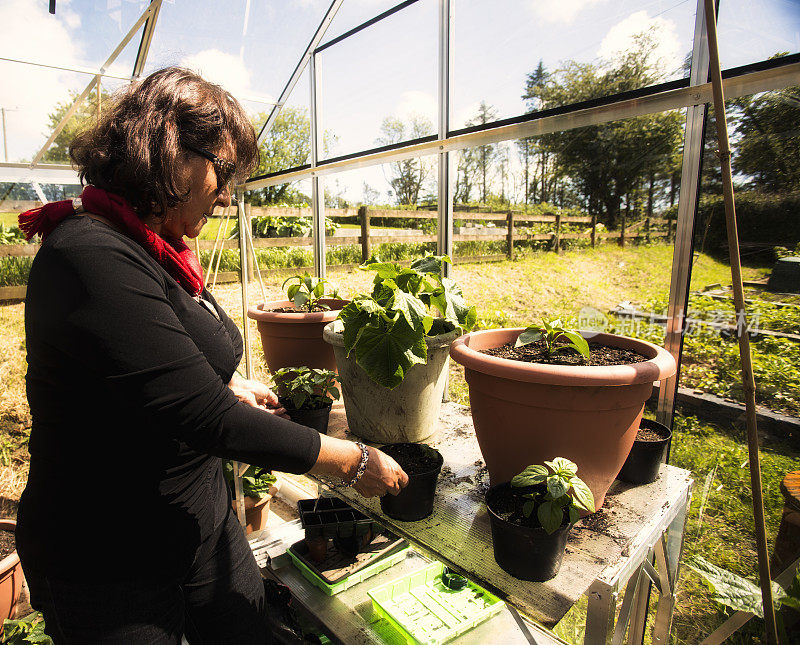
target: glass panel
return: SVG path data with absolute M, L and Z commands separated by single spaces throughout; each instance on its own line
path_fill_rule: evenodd
M 788 54 L 800 52 L 800 9 L 797 3 L 791 0 L 765 0 L 755 3 L 744 0 L 722 0 L 719 5 L 718 26 L 718 37 L 722 69 L 736 67 L 767 59 L 780 54 Z
M 401 0 L 372 0 L 366 3 L 350 2 L 343 2 L 336 14 L 325 36 L 322 41 L 323 44 L 344 33 L 356 27 L 399 4 Z
M 568 103 L 646 86 L 654 83 L 686 76 L 684 60 L 691 54 L 695 6 L 693 2 L 673 3 L 658 0 L 644 3 L 632 0 L 610 3 L 588 0 L 523 3 L 507 0 L 487 4 L 478 0 L 456 0 L 451 106 L 451 130 L 482 122 L 479 107 L 485 103 L 489 120 L 512 117 L 543 106 L 537 99 L 545 98 L 547 105 Z M 572 79 L 573 91 L 565 96 L 540 96 L 539 86 L 549 78 L 566 87 Z M 558 70 L 567 70 L 553 78 Z
M 325 157 L 333 157 L 434 133 L 437 116 L 437 93 L 438 3 L 431 0 L 422 0 L 320 53 L 322 89 L 320 107 L 323 127 L 332 142 Z
M 147 72 L 169 65 L 183 65 L 201 69 L 209 79 L 222 84 L 238 98 L 259 97 L 266 100 L 276 100 L 290 77 L 327 9 L 326 3 L 301 2 L 264 3 L 260 2 L 222 3 L 211 0 L 175 0 L 162 6 L 146 67 Z

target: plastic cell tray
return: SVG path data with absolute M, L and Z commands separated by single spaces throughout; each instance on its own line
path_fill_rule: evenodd
M 329 583 L 308 566 L 301 554 L 295 551 L 296 545 L 286 550 L 295 566 L 305 578 L 328 595 L 332 596 L 345 590 L 391 567 L 405 559 L 411 546 L 405 542 L 404 545 L 382 557 L 373 563 L 351 574 L 339 582 Z
M 383 618 L 410 644 L 438 645 L 454 638 L 501 611 L 505 605 L 503 601 L 469 580 L 461 590 L 451 590 L 442 583 L 443 564 L 437 561 L 419 571 L 380 586 L 368 592 L 378 617 Z
M 355 510 L 345 502 L 336 498 L 323 497 L 318 500 L 314 499 L 299 500 L 297 504 L 301 522 L 307 537 L 323 537 L 327 538 L 356 536 L 365 535 L 371 528 L 375 534 L 383 530 L 379 524 L 359 511 Z

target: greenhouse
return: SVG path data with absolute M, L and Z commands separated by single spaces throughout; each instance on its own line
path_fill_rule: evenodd
M 800 5 L 794 0 L 249 0 L 221 4 L 212 0 L 2 0 L 0 14 L 7 33 L 0 50 L 0 376 L 0 643 L 76 643 L 800 643 L 800 85 Z

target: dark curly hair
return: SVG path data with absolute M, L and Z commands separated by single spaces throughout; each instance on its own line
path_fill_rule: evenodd
M 134 208 L 140 217 L 163 213 L 166 209 L 189 199 L 189 191 L 184 189 L 181 180 L 186 145 L 216 153 L 230 142 L 234 151 L 237 179 L 245 179 L 258 163 L 258 149 L 255 131 L 246 113 L 230 93 L 189 70 L 177 67 L 169 67 L 158 71 L 118 92 L 93 126 L 77 135 L 69 148 L 70 157 L 78 170 L 81 181 L 123 196 Z

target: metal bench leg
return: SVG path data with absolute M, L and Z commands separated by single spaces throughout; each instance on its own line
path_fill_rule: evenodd
M 680 560 L 683 548 L 685 525 L 687 515 L 689 498 L 685 503 L 669 527 L 666 534 L 662 536 L 655 546 L 656 561 L 661 582 L 661 593 L 659 597 L 653 633 L 652 645 L 666 645 L 669 641 L 669 636 L 675 603 L 675 595 L 679 572 Z
M 609 587 L 595 582 L 588 592 L 588 602 L 586 626 L 584 641 L 585 645 L 611 645 L 614 631 L 616 604 L 618 594 Z

